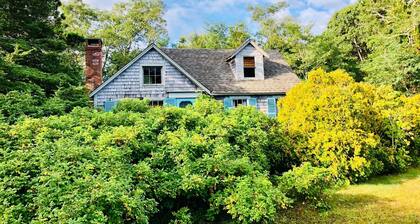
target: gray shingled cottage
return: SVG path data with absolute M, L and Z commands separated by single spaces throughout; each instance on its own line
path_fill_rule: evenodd
M 114 75 L 101 84 L 101 79 L 94 76 L 101 75 L 101 71 L 94 72 L 100 67 L 94 68 L 101 64 L 101 42 L 93 40 L 87 44 L 87 49 L 86 64 L 87 84 L 92 91 L 90 95 L 96 107 L 103 107 L 107 112 L 122 98 L 149 98 L 152 105 L 166 105 L 182 107 L 192 104 L 200 94 L 207 94 L 223 101 L 226 108 L 232 108 L 241 105 L 247 105 L 254 106 L 271 116 L 276 116 L 276 101 L 300 81 L 277 51 L 264 51 L 251 40 L 247 40 L 237 49 L 222 50 L 200 49 L 182 49 L 160 48 L 153 44 L 144 49 L 141 53 Z

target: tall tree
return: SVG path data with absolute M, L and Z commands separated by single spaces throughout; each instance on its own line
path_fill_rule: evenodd
M 144 45 L 154 42 L 160 45 L 167 45 L 168 41 L 167 32 L 165 28 L 166 21 L 163 19 L 164 7 L 162 0 L 129 0 L 124 2 L 116 3 L 111 10 L 98 10 L 90 7 L 81 0 L 71 0 L 61 7 L 65 17 L 64 23 L 68 24 L 67 29 L 70 32 L 74 32 L 89 37 L 97 37 L 102 38 L 105 46 L 104 75 L 109 76 L 115 73 L 137 54 Z
M 71 55 L 68 49 L 78 44 L 78 38 L 74 35 L 68 35 L 64 33 L 61 24 L 62 18 L 58 8 L 60 4 L 60 0 L 0 0 L 0 95 L 0 112 L 11 121 L 17 118 L 11 114 L 28 115 L 41 115 L 59 112 L 69 111 L 74 105 L 70 106 L 67 102 L 59 97 L 63 96 L 58 92 L 66 92 L 71 97 L 87 99 L 80 105 L 86 105 L 88 101 L 81 85 L 83 76 L 81 68 Z M 15 102 L 26 102 L 20 104 Z M 45 106 L 48 101 L 49 106 Z
M 249 9 L 252 13 L 252 17 L 260 26 L 257 36 L 260 43 L 262 45 L 267 49 L 276 49 L 283 55 L 297 74 L 302 78 L 309 70 L 305 69 L 303 58 L 305 57 L 307 44 L 313 39 L 313 37 L 310 32 L 310 27 L 306 27 L 299 24 L 290 17 L 285 17 L 282 19 L 277 18 L 278 13 L 287 8 L 286 2 L 280 1 L 268 6 L 264 6 L 258 5 L 249 7 Z
M 99 21 L 99 17 L 100 11 L 92 8 L 81 0 L 71 0 L 61 6 L 60 9 L 65 16 L 65 20 L 64 18 L 63 23 L 65 26 L 67 31 L 77 34 L 84 37 L 88 37 L 92 36 L 95 30 L 94 29 L 95 24 Z
M 207 25 L 205 33 L 199 34 L 195 33 L 188 36 L 181 37 L 175 47 L 184 48 L 197 48 L 220 49 L 230 49 L 239 47 L 243 42 L 251 36 L 245 24 L 240 23 L 230 26 L 223 24 L 219 24 Z
M 420 34 L 419 30 L 420 22 L 420 1 L 392 0 L 377 1 L 373 0 L 359 0 L 358 2 L 337 12 L 322 35 L 309 47 L 309 53 L 312 57 L 307 58 L 308 67 L 315 67 L 320 65 L 328 70 L 333 70 L 340 67 L 349 71 L 358 79 L 381 85 L 390 85 L 399 90 L 414 93 L 419 92 L 420 82 Z M 328 44 L 328 48 L 323 48 L 321 44 Z M 318 62 L 321 57 L 323 62 Z M 332 49 L 336 52 L 331 54 Z

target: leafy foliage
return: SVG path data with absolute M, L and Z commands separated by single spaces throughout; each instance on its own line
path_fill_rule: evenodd
M 306 78 L 307 73 L 313 69 L 322 68 L 327 71 L 333 71 L 339 69 L 345 69 L 357 81 L 365 81 L 378 85 L 390 85 L 397 90 L 410 93 L 417 93 L 419 88 L 420 72 L 419 68 L 420 60 L 419 52 L 420 48 L 420 34 L 419 30 L 420 6 L 417 1 L 391 0 L 378 1 L 372 0 L 360 0 L 337 12 L 329 22 L 327 29 L 320 35 L 311 35 L 309 27 L 303 26 L 286 16 L 281 17 L 277 16 L 288 6 L 285 2 L 280 1 L 267 6 L 255 6 L 249 7 L 254 19 L 260 26 L 257 35 L 257 39 L 265 48 L 278 50 L 285 58 L 299 77 Z
M 71 49 L 78 44 L 77 37 L 70 41 L 70 36 L 65 34 L 62 30 L 61 21 L 61 16 L 58 9 L 60 2 L 56 0 L 41 1 L 37 0 L 20 1 L 3 0 L 0 5 L 0 41 L 0 111 L 7 121 L 14 122 L 22 115 L 39 116 L 51 114 L 61 114 L 76 106 L 82 106 L 87 105 L 87 97 L 82 88 L 82 70 L 75 57 L 71 54 Z M 54 106 L 51 110 L 47 105 Z M 58 102 L 59 98 L 64 101 Z
M 271 135 L 274 121 L 250 106 L 224 112 L 220 103 L 203 97 L 194 106 L 184 109 L 171 107 L 143 109 L 148 101 L 126 100 L 111 113 L 79 108 L 64 116 L 22 120 L 13 125 L 0 124 L 0 208 L 1 220 L 5 222 L 35 222 L 50 223 L 65 222 L 160 223 L 187 223 L 222 220 L 230 217 L 241 223 L 266 222 L 274 219 L 277 212 L 292 202 L 272 180 L 270 157 L 285 158 L 287 154 L 281 144 L 270 144 Z
M 218 49 L 233 49 L 237 48 L 246 40 L 250 37 L 250 33 L 244 23 L 239 23 L 232 26 L 228 26 L 224 24 L 220 24 L 208 25 L 205 33 L 201 34 L 194 33 L 189 36 L 185 36 L 181 37 L 179 41 L 175 47 L 182 48 L 195 48 Z
M 64 24 L 67 25 L 66 31 L 89 37 L 101 37 L 105 46 L 105 58 L 104 73 L 105 77 L 109 77 L 115 73 L 131 60 L 139 53 L 141 45 L 155 42 L 163 46 L 167 45 L 168 40 L 163 17 L 164 9 L 163 1 L 151 0 L 131 0 L 124 2 L 114 4 L 112 10 L 97 10 L 92 8 L 81 0 L 71 0 L 61 7 L 65 17 Z
M 316 41 L 310 43 L 306 55 L 303 60 L 307 62 L 305 66 L 310 69 L 321 67 L 328 71 L 332 71 L 339 68 L 344 69 L 349 72 L 358 80 L 364 79 L 368 82 L 380 85 L 392 85 L 395 89 L 411 93 L 417 93 L 419 88 L 420 72 L 419 66 L 420 62 L 419 50 L 420 42 L 419 23 L 420 13 L 420 5 L 418 1 L 390 0 L 380 1 L 366 0 L 360 1 L 339 11 L 330 21 L 328 27 Z
M 292 68 L 299 77 L 304 77 L 309 70 L 302 69 L 305 61 L 301 59 L 305 56 L 308 43 L 314 38 L 310 31 L 309 27 L 302 26 L 292 18 L 286 16 L 280 19 L 278 16 L 287 6 L 286 1 L 280 1 L 271 5 L 265 6 L 260 6 L 258 5 L 249 7 L 250 12 L 251 10 L 253 20 L 259 24 L 260 28 L 257 33 L 256 37 L 259 43 L 267 49 L 273 49 L 278 50 L 283 57 L 287 60 Z
M 142 100 L 134 99 L 124 99 L 120 101 L 119 101 L 115 108 L 112 110 L 115 112 L 119 112 L 123 111 L 127 112 L 131 112 L 146 113 L 149 108 L 149 102 L 151 102 L 147 99 Z
M 357 83 L 346 73 L 340 70 L 328 73 L 320 69 L 310 73 L 308 80 L 298 85 L 288 93 L 286 97 L 279 102 L 280 111 L 279 118 L 288 134 L 293 140 L 297 156 L 302 161 L 309 161 L 318 166 L 329 167 L 336 176 L 347 177 L 354 181 L 362 180 L 372 175 L 387 173 L 406 169 L 415 157 L 410 156 L 418 150 L 413 142 L 413 130 L 402 125 L 401 121 L 410 118 L 417 122 L 419 116 L 418 109 L 418 104 L 406 107 L 404 102 L 412 102 L 390 88 L 384 87 L 377 87 L 364 83 Z M 416 127 L 419 123 L 412 123 L 410 127 Z M 419 98 L 416 95 L 413 99 Z
M 282 191 L 287 197 L 295 199 L 299 201 L 307 202 L 307 201 L 315 203 L 318 207 L 322 206 L 326 206 L 326 202 L 323 200 L 326 194 L 325 190 L 332 188 L 335 184 L 336 180 L 331 173 L 327 168 L 318 167 L 314 167 L 309 163 L 304 163 L 300 166 L 294 168 L 286 172 L 278 178 L 279 185 Z

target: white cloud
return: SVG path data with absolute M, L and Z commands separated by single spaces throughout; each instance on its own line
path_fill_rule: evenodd
M 281 0 L 177 0 L 168 1 L 163 0 L 166 4 L 166 11 L 164 17 L 167 22 L 167 28 L 172 41 L 177 41 L 180 35 L 186 35 L 195 32 L 202 32 L 206 23 L 213 22 L 232 22 L 232 17 L 239 22 L 246 22 L 252 30 L 256 24 L 252 22 L 250 13 L 247 13 L 246 9 L 248 5 L 257 4 L 272 4 Z M 313 25 L 312 32 L 318 34 L 322 32 L 327 25 L 329 20 L 334 12 L 349 4 L 353 3 L 357 0 L 283 0 L 288 2 L 289 8 L 277 13 L 276 18 L 281 19 L 291 16 L 295 17 L 298 21 L 306 25 Z M 101 9 L 111 9 L 113 4 L 125 0 L 82 0 L 94 7 Z M 234 16 L 241 15 L 242 17 Z
M 274 0 L 203 0 L 199 1 L 193 0 L 185 0 L 174 4 L 168 5 L 168 7 L 164 17 L 167 22 L 167 28 L 169 33 L 172 38 L 172 41 L 176 41 L 179 37 L 179 35 L 187 35 L 196 32 L 203 32 L 206 23 L 217 21 L 224 22 L 229 21 L 229 17 L 238 13 L 246 11 L 248 5 L 264 2 L 269 2 Z M 247 16 L 242 18 L 240 22 L 245 22 L 252 26 L 256 25 L 251 23 L 250 14 Z M 213 17 L 217 14 L 217 18 Z
M 105 10 L 112 9 L 113 4 L 118 3 L 116 2 L 121 2 L 121 0 L 82 0 L 86 3 L 95 7 L 96 8 Z
M 202 19 L 198 15 L 194 13 L 194 9 L 189 8 L 178 5 L 175 5 L 167 10 L 164 16 L 165 20 L 167 21 L 167 25 L 168 33 L 171 34 L 177 33 L 184 34 L 184 35 L 193 32 L 198 32 L 197 30 L 198 26 L 197 23 Z
M 320 34 L 326 27 L 332 15 L 331 13 L 324 11 L 316 10 L 312 8 L 307 8 L 299 13 L 298 18 L 297 18 L 299 22 L 305 25 L 312 25 L 312 33 L 316 34 Z
M 321 7 L 328 10 L 329 11 L 335 11 L 342 8 L 347 5 L 348 5 L 349 1 L 347 0 L 308 0 L 308 5 L 312 6 L 313 7 Z

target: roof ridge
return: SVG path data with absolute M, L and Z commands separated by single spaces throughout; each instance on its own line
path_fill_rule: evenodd
M 177 48 L 164 47 L 159 49 L 163 49 L 176 50 L 201 50 L 216 51 L 232 51 L 236 49 L 230 48 L 232 49 L 225 48 L 221 49 L 217 49 L 203 48 L 178 48 Z

